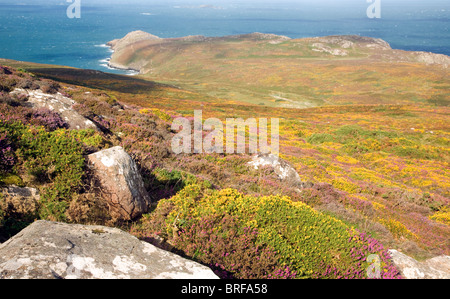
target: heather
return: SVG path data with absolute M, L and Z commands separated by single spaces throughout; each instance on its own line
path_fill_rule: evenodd
M 7 131 L 0 134 L 0 171 L 4 172 L 8 171 L 13 165 L 14 167 L 15 159 L 11 143 L 7 137 L 8 135 Z
M 62 128 L 68 128 L 68 124 L 63 120 L 61 116 L 57 113 L 48 109 L 42 108 L 41 109 L 35 110 L 32 114 L 30 118 L 31 120 L 30 122 L 38 126 L 42 126 L 46 128 L 47 130 L 52 131 Z
M 130 94 L 124 86 L 125 81 L 103 80 L 100 89 L 95 77 L 85 76 L 85 87 L 59 82 L 59 91 L 75 101 L 73 109 L 96 124 L 99 130 L 70 130 L 57 112 L 27 108 L 25 99 L 0 102 L 0 155 L 5 158 L 1 160 L 0 185 L 36 186 L 41 192 L 41 201 L 25 216 L 0 208 L 0 224 L 3 236 L 10 236 L 35 219 L 48 219 L 76 223 L 103 224 L 120 227 L 143 239 L 207 265 L 224 278 L 367 278 L 368 258 L 372 253 L 381 257 L 381 278 L 399 278 L 390 261 L 386 248 L 395 248 L 419 258 L 448 253 L 448 147 L 447 108 L 409 105 L 358 105 L 321 107 L 306 109 L 271 108 L 214 100 L 202 94 L 166 86 Z M 191 117 L 194 108 L 202 109 L 205 117 L 280 117 L 280 156 L 296 169 L 304 183 L 301 187 L 279 178 L 269 166 L 256 170 L 249 166 L 251 155 L 223 154 L 175 155 L 170 151 L 171 121 L 176 116 Z M 85 162 L 85 155 L 116 145 L 122 146 L 136 162 L 152 201 L 151 211 L 135 222 L 117 222 L 97 200 L 101 193 Z M 29 78 L 29 86 L 49 81 L 7 67 L 14 79 L 1 86 L 17 87 L 16 76 Z M 64 76 L 71 73 L 65 69 Z
M 339 220 L 316 211 L 304 203 L 296 202 L 285 196 L 249 196 L 232 189 L 213 190 L 200 183 L 187 186 L 170 199 L 161 200 L 155 212 L 144 219 L 140 225 L 134 228 L 135 234 L 147 238 L 162 238 L 188 257 L 212 266 L 218 274 L 226 278 L 365 278 L 368 265 L 365 259 L 371 254 L 377 254 L 383 257 L 382 268 L 383 278 L 397 278 L 399 274 L 389 261 L 387 251 L 375 240 L 354 230 Z M 160 224 L 155 228 L 151 223 Z

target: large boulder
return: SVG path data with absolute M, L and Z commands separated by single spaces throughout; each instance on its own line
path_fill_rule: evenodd
M 46 221 L 36 221 L 18 234 L 0 246 L 0 278 L 17 279 L 55 279 L 59 278 L 74 279 L 156 279 L 160 278 L 189 279 L 215 279 L 219 278 L 209 268 L 158 248 L 116 228 L 111 228 L 100 226 L 73 225 Z
M 118 219 L 131 220 L 136 218 L 147 212 L 151 204 L 150 197 L 145 189 L 143 181 L 135 163 L 130 156 L 126 153 L 122 147 L 118 146 L 109 149 L 103 150 L 88 156 L 88 163 L 100 185 L 102 192 L 101 196 L 106 202 L 110 208 L 112 216 Z
M 399 270 L 401 272 L 402 276 L 408 279 L 450 279 L 450 256 L 440 256 L 420 262 L 396 250 L 389 250 L 392 260 L 394 264 Z

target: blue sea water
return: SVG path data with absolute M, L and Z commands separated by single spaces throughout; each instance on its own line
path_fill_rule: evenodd
M 366 11 L 370 4 L 365 0 L 318 0 L 314 1 L 298 0 L 240 0 L 175 0 L 157 1 L 81 0 L 81 18 L 68 18 L 66 11 L 71 1 L 59 0 L 44 1 L 34 0 L 0 0 L 0 57 L 18 60 L 77 67 L 116 73 L 125 73 L 122 71 L 108 69 L 105 62 L 112 52 L 104 44 L 112 39 L 124 37 L 129 31 L 142 30 L 164 38 L 192 35 L 220 36 L 259 32 L 283 35 L 295 38 L 332 35 L 353 34 L 385 39 L 393 48 L 407 50 L 426 51 L 450 55 L 450 0 L 444 0 L 381 0 L 381 18 L 368 19 Z

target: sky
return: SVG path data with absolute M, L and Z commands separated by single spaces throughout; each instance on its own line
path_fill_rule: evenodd
M 367 3 L 368 0 L 80 0 L 82 4 L 88 5 L 103 4 L 115 5 L 120 4 L 132 4 L 136 3 L 143 4 L 173 3 L 190 4 L 228 4 L 233 3 L 237 4 L 242 3 L 253 3 L 257 4 L 274 3 L 293 3 L 293 5 L 303 4 L 306 5 L 314 3 L 314 4 L 323 3 L 324 5 L 328 4 L 349 3 Z M 438 4 L 447 5 L 450 1 L 448 0 L 380 0 L 382 4 L 391 4 L 420 5 L 424 6 L 433 4 L 434 5 Z M 73 1 L 71 0 L 0 0 L 0 4 L 16 4 L 20 5 L 27 4 L 58 4 L 62 5 Z

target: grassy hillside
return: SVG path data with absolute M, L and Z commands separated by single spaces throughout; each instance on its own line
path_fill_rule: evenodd
M 104 132 L 69 131 L 53 119 L 34 124 L 30 109 L 8 99 L 0 103 L 0 142 L 4 158 L 0 178 L 1 183 L 35 186 L 43 190 L 44 200 L 29 211 L 10 211 L 1 206 L 2 237 L 7 237 L 34 219 L 41 218 L 83 223 L 95 223 L 119 226 L 148 241 L 163 243 L 167 248 L 209 265 L 223 277 L 252 278 L 365 277 L 367 255 L 375 253 L 382 258 L 383 278 L 399 277 L 387 258 L 386 248 L 398 249 L 419 259 L 441 254 L 450 254 L 449 228 L 450 178 L 450 135 L 448 99 L 449 71 L 441 65 L 429 65 L 415 61 L 415 55 L 367 47 L 367 39 L 347 49 L 334 41 L 261 39 L 258 34 L 235 38 L 166 41 L 165 45 L 145 44 L 131 59 L 142 66 L 145 74 L 133 77 L 106 74 L 99 72 L 5 61 L 1 63 L 21 68 L 1 75 L 3 93 L 30 80 L 39 85 L 48 85 L 51 79 L 58 81 L 58 90 L 76 101 L 75 109 L 102 127 Z M 170 148 L 172 118 L 179 116 L 193 116 L 193 109 L 201 109 L 204 117 L 280 118 L 280 153 L 298 172 L 306 186 L 301 190 L 281 180 L 269 169 L 254 170 L 248 166 L 251 155 L 172 155 Z M 151 213 L 134 223 L 116 223 L 96 201 L 96 189 L 90 187 L 92 178 L 84 169 L 83 156 L 90 152 L 116 145 L 122 145 L 137 161 L 147 189 L 155 203 Z M 63 164 L 48 173 L 48 163 L 52 161 L 72 161 L 72 172 L 64 172 Z M 58 144 L 71 144 L 70 150 L 59 157 L 54 157 Z M 39 182 L 35 169 L 42 171 L 48 179 Z M 334 49 L 348 51 L 346 56 L 330 54 Z
M 299 39 L 293 40 L 278 36 L 259 34 L 248 35 L 213 38 L 184 38 L 141 41 L 124 46 L 112 56 L 112 62 L 137 69 L 147 78 L 166 82 L 222 100 L 229 100 L 273 107 L 304 108 L 327 105 L 358 104 L 419 104 L 439 102 L 440 105 L 448 105 L 449 99 L 447 91 L 449 84 L 448 69 L 439 65 L 429 65 L 421 62 L 421 53 L 392 50 L 389 45 L 381 40 L 352 36 Z M 441 58 L 449 65 L 450 58 L 439 57 L 438 62 Z

